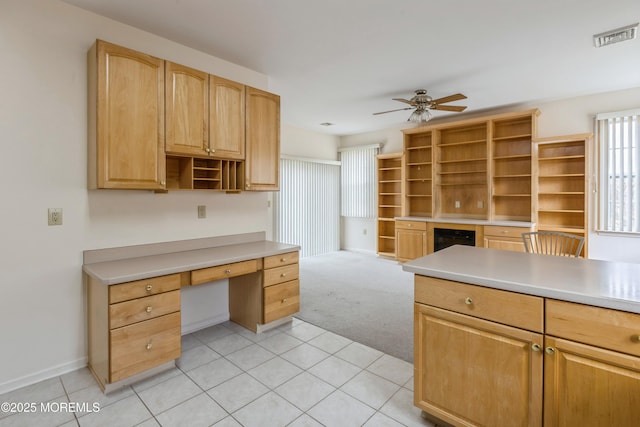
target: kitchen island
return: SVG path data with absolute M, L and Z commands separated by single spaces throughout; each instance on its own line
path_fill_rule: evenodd
M 414 334 L 414 403 L 430 418 L 436 418 L 456 426 L 634 426 L 640 419 L 640 264 L 622 263 L 521 253 L 466 246 L 454 246 L 404 264 L 403 269 L 415 274 Z

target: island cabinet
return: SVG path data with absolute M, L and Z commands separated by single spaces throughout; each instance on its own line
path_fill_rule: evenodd
M 640 314 L 633 313 L 501 290 L 436 278 L 415 275 L 414 335 L 415 348 L 414 404 L 425 411 L 425 417 L 439 419 L 456 426 L 533 426 L 558 427 L 589 426 L 636 426 L 640 417 Z
M 143 189 L 160 190 L 165 188 L 165 135 L 164 60 L 146 54 L 98 40 L 88 53 L 89 111 L 89 188 L 116 189 Z
M 546 305 L 545 372 L 544 382 L 545 410 L 544 423 L 545 427 L 596 426 L 637 426 L 640 419 L 640 315 L 602 308 L 548 299 Z
M 414 358 L 414 404 L 428 414 L 455 426 L 540 426 L 542 422 L 543 346 L 543 318 L 544 306 L 542 298 L 513 293 L 428 277 L 415 276 L 414 334 L 415 351 Z
M 245 189 L 257 191 L 277 191 L 279 187 L 280 128 L 280 97 L 274 94 L 246 86 L 246 123 L 246 172 Z

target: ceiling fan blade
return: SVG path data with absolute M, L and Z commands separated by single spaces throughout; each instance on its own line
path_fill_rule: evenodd
M 456 106 L 438 105 L 434 105 L 429 108 L 435 110 L 447 111 L 460 112 L 464 111 L 467 107 L 465 106 Z
M 392 98 L 392 100 L 401 102 L 414 106 L 417 104 L 413 101 L 400 98 Z
M 457 94 L 456 94 L 441 98 L 432 100 L 432 103 L 436 104 L 440 104 L 468 98 L 464 95 L 459 93 Z
M 413 109 L 413 107 L 405 107 L 407 108 L 403 108 L 386 111 L 374 113 L 372 114 L 375 115 L 384 114 L 392 112 L 401 111 L 406 110 Z

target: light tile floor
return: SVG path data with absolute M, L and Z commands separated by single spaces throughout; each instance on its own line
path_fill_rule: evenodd
M 257 335 L 229 321 L 182 337 L 182 355 L 175 368 L 105 396 L 86 368 L 38 383 L 0 396 L 0 402 L 33 403 L 35 412 L 12 413 L 0 412 L 0 427 L 11 426 L 99 426 L 103 427 L 152 426 L 244 426 L 249 427 L 290 426 L 295 427 L 310 426 L 344 427 L 355 426 L 434 426 L 420 417 L 420 411 L 413 406 L 413 365 L 294 318 L 291 323 Z M 71 403 L 75 410 L 65 410 L 65 403 Z

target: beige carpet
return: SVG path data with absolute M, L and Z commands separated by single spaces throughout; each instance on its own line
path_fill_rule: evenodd
M 300 266 L 301 311 L 296 317 L 335 333 L 410 362 L 413 362 L 413 274 L 404 271 L 396 261 L 380 258 L 375 255 L 348 251 L 338 251 L 311 257 L 301 258 Z

